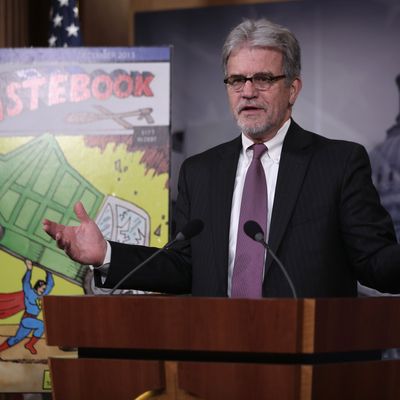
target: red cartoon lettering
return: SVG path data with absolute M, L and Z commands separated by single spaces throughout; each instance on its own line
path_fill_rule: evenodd
M 46 80 L 43 76 L 38 78 L 28 79 L 24 81 L 23 80 L 22 86 L 23 88 L 30 89 L 30 95 L 29 97 L 30 101 L 28 102 L 30 110 L 34 110 L 38 108 L 39 100 L 39 89 L 45 84 Z
M 9 99 L 10 100 L 15 104 L 11 106 L 9 104 L 7 107 L 7 114 L 10 116 L 15 116 L 21 113 L 23 109 L 23 104 L 21 99 L 16 92 L 17 92 L 17 90 L 21 88 L 21 84 L 16 82 L 11 82 L 7 87 L 6 91 Z
M 49 84 L 48 103 L 50 105 L 65 103 L 66 101 L 66 89 L 64 83 L 68 80 L 68 75 L 64 74 L 56 74 L 50 76 Z
M 126 74 L 120 74 L 115 78 L 113 88 L 115 96 L 119 98 L 125 98 L 131 95 L 133 88 L 133 82 L 132 77 Z
M 113 83 L 111 78 L 107 75 L 102 74 L 97 76 L 93 79 L 91 89 L 92 89 L 92 93 L 95 98 L 99 100 L 105 100 L 109 98 L 112 94 L 113 90 Z
M 90 76 L 86 74 L 72 74 L 70 81 L 70 100 L 73 102 L 78 102 L 83 101 L 89 99 L 91 95 L 89 90 Z
M 147 96 L 149 97 L 153 96 L 153 92 L 149 86 L 151 81 L 154 79 L 154 75 L 152 73 L 146 72 L 145 73 L 136 75 L 135 78 L 134 96 L 138 97 L 144 95 L 142 96 Z

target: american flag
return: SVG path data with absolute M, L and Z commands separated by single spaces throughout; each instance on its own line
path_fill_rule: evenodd
M 60 47 L 81 46 L 82 44 L 80 30 L 78 6 L 76 0 L 51 0 L 50 21 L 50 27 L 48 43 L 50 47 Z

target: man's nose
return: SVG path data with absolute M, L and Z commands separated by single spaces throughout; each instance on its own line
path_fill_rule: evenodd
M 252 81 L 248 80 L 244 83 L 244 85 L 242 89 L 242 97 L 249 98 L 253 98 L 258 96 L 258 91 L 255 87 Z

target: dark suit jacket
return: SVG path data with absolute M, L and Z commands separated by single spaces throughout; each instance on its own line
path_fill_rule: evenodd
M 295 286 L 300 297 L 357 296 L 357 279 L 365 285 L 387 292 L 400 292 L 400 248 L 397 244 L 391 218 L 380 204 L 379 197 L 372 183 L 369 159 L 364 147 L 354 143 L 328 139 L 304 130 L 292 121 L 283 144 L 270 229 L 269 244 L 285 266 Z M 176 233 L 190 220 L 198 218 L 204 222 L 204 230 L 185 247 L 166 252 L 131 278 L 124 287 L 176 293 L 190 292 L 199 296 L 227 296 L 227 289 L 229 228 L 232 198 L 238 160 L 241 149 L 241 137 L 218 146 L 186 160 L 182 165 L 179 181 L 179 193 L 175 213 Z M 155 249 L 112 243 L 112 260 L 105 286 L 111 287 L 129 270 L 154 251 Z M 267 256 L 263 293 L 265 297 L 291 296 L 290 289 L 282 273 L 271 257 Z

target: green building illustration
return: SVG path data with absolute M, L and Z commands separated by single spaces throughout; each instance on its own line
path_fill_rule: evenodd
M 69 225 L 78 223 L 72 208 L 77 201 L 82 201 L 89 215 L 94 218 L 106 195 L 100 192 L 74 169 L 67 162 L 62 151 L 54 137 L 49 134 L 44 134 L 21 146 L 15 150 L 0 156 L 0 247 L 6 251 L 22 259 L 29 259 L 47 269 L 60 275 L 73 282 L 82 285 L 87 268 L 69 259 L 65 255 L 42 229 L 42 220 L 46 218 Z

